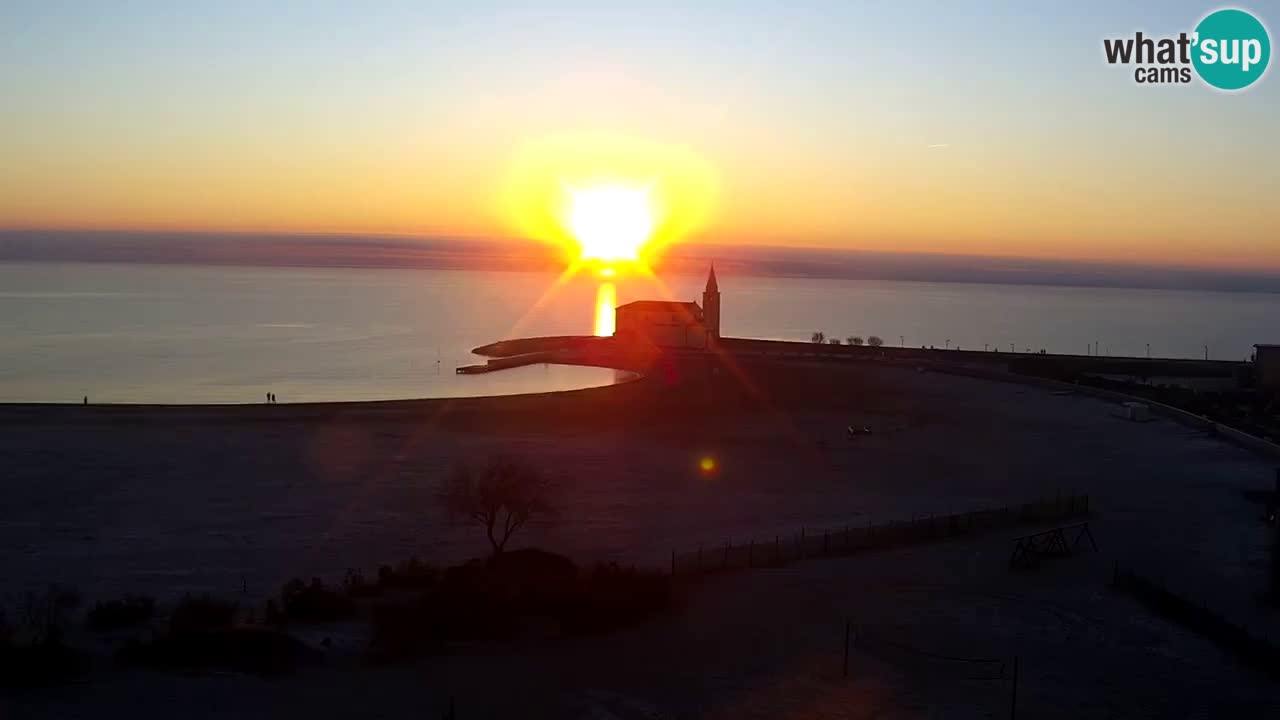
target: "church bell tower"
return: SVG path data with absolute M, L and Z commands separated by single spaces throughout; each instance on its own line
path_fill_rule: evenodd
M 708 335 L 708 345 L 714 344 L 720 337 L 720 322 L 721 318 L 720 307 L 721 299 L 713 264 L 710 268 L 705 288 L 702 296 L 704 320 Z

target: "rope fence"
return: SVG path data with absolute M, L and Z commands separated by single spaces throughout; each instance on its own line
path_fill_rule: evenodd
M 1246 625 L 1237 625 L 1226 617 L 1208 608 L 1207 603 L 1195 601 L 1177 593 L 1154 579 L 1146 577 L 1131 569 L 1123 569 L 1117 564 L 1113 569 L 1112 588 L 1132 596 L 1157 614 L 1190 629 L 1236 654 L 1247 663 L 1276 675 L 1280 675 L 1280 649 L 1265 635 L 1254 635 Z
M 973 668 L 972 672 L 981 673 L 976 675 L 969 675 L 970 679 L 991 680 L 1001 680 L 1005 678 L 1009 660 L 1002 658 L 965 657 L 943 654 L 925 650 L 903 643 L 891 640 L 877 633 L 873 633 L 861 627 L 855 627 L 854 636 L 857 649 L 869 651 L 887 658 L 904 658 L 924 662 L 930 662 L 945 666 L 953 666 L 957 664 Z
M 940 682 L 947 677 L 962 679 L 969 682 L 970 687 L 984 687 L 984 692 L 1008 692 L 1008 718 L 1016 720 L 1019 677 L 1019 657 L 1006 658 L 962 656 L 927 650 L 903 642 L 892 640 L 880 632 L 871 631 L 860 625 L 854 625 L 846 619 L 844 630 L 844 647 L 842 677 L 848 679 L 851 648 L 876 656 L 883 660 L 897 663 L 928 664 L 935 673 L 935 678 Z
M 847 525 L 839 528 L 814 530 L 804 527 L 792 535 L 734 542 L 727 539 L 717 544 L 702 544 L 697 550 L 685 552 L 671 551 L 670 568 L 672 577 L 694 577 L 733 570 L 778 567 L 809 558 L 835 557 L 938 541 L 1000 529 L 1086 516 L 1090 507 L 1088 494 L 1059 495 L 1027 503 L 951 514 L 918 516 L 908 521 L 895 521 L 879 524 Z

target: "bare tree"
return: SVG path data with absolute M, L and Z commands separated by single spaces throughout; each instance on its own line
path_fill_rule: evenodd
M 858 336 L 854 336 L 849 339 L 849 344 L 857 346 L 862 346 L 864 343 L 863 338 Z
M 825 333 L 821 331 L 818 331 L 811 334 L 811 342 L 818 344 L 823 344 L 826 339 Z
M 872 335 L 867 338 L 867 344 L 872 347 L 881 347 L 883 344 L 883 340 L 878 336 Z
M 542 518 L 549 518 L 553 513 L 550 495 L 553 485 L 551 479 L 537 469 L 506 457 L 498 457 L 481 467 L 461 466 L 451 475 L 439 495 L 440 504 L 455 518 L 460 517 L 466 521 L 484 528 L 495 555 L 502 553 L 507 543 L 514 534 L 530 522 Z

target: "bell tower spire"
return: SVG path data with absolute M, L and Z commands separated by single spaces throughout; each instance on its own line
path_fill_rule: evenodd
M 704 320 L 708 335 L 708 344 L 713 344 L 720 336 L 720 302 L 721 298 L 713 263 L 710 267 L 706 285 L 702 296 Z

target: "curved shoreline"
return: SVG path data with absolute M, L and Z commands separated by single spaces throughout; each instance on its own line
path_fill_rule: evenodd
M 303 411 L 355 409 L 425 409 L 438 404 L 476 403 L 519 398 L 549 398 L 602 390 L 632 383 L 644 376 L 637 370 L 597 363 L 575 362 L 569 359 L 564 362 L 539 363 L 567 367 L 590 367 L 629 373 L 631 376 L 601 384 L 555 390 L 478 395 L 438 396 L 369 399 L 298 401 L 275 404 L 259 402 L 160 403 L 146 402 L 95 402 L 86 404 L 74 402 L 0 402 L 0 415 L 13 410 L 59 410 L 81 412 L 111 412 L 120 413 L 162 411 L 207 411 L 211 413 L 260 412 L 277 416 L 288 415 L 290 410 Z
M 548 402 L 593 399 L 608 403 L 618 400 L 619 389 L 637 384 L 662 353 L 656 349 L 620 348 L 611 337 L 583 336 L 543 336 L 502 340 L 471 349 L 480 357 L 507 358 L 530 353 L 549 353 L 557 355 L 555 365 L 596 367 L 628 373 L 632 376 L 603 385 L 552 391 L 492 395 L 299 402 L 274 405 L 261 403 L 106 403 L 85 405 L 74 403 L 0 403 L 0 425 L 29 421 L 78 419 L 91 420 L 164 418 L 298 421 L 357 417 L 386 418 L 481 414 L 495 412 L 546 412 Z M 1142 397 L 1015 372 L 950 362 L 951 352 L 897 348 L 866 348 L 847 346 L 812 347 L 803 343 L 725 338 L 737 349 L 725 353 L 740 360 L 803 360 L 836 363 L 918 361 L 944 373 L 1055 390 L 1068 390 L 1114 402 L 1138 401 L 1148 405 L 1154 411 L 1187 426 L 1213 433 L 1236 445 L 1268 457 L 1280 457 L 1280 445 L 1195 414 Z M 706 352 L 684 353 L 678 351 L 666 355 L 678 362 L 694 357 L 704 360 L 712 355 Z M 901 358 L 872 357 L 871 352 L 897 354 Z M 972 355 L 986 360 L 992 357 L 984 353 Z M 1022 359 L 1017 354 L 1000 360 Z M 1218 365 L 1235 366 L 1231 363 L 1215 361 Z
M 856 361 L 891 360 L 971 368 L 975 362 L 1005 365 L 1012 361 L 1097 363 L 1169 363 L 1179 366 L 1180 374 L 1199 375 L 1212 367 L 1217 375 L 1228 369 L 1233 372 L 1245 364 L 1232 361 L 1203 361 L 1192 359 L 1147 359 L 1116 357 L 1097 358 L 1064 355 L 1008 354 L 969 351 L 888 347 L 869 347 L 821 345 L 792 341 L 740 338 L 723 338 L 724 354 L 740 359 L 757 358 Z M 560 335 L 504 339 L 470 349 L 472 354 L 487 358 L 507 358 L 530 353 L 558 353 L 554 365 L 592 367 L 630 372 L 642 376 L 662 352 L 655 347 L 644 350 L 618 347 L 613 338 L 589 335 Z M 274 407 L 279 410 L 286 408 L 326 409 L 331 407 L 380 406 L 471 401 L 521 397 L 555 396 L 605 388 L 632 382 L 636 377 L 624 381 L 572 389 L 488 395 L 415 397 L 288 402 Z M 86 405 L 91 408 L 240 410 L 265 406 L 259 402 L 193 403 L 107 402 Z M 75 402 L 0 402 L 0 409 L 87 407 Z M 998 376 L 1026 377 L 1023 373 L 981 373 L 990 379 L 1002 379 Z M 678 357 L 685 354 L 678 351 L 670 354 Z

